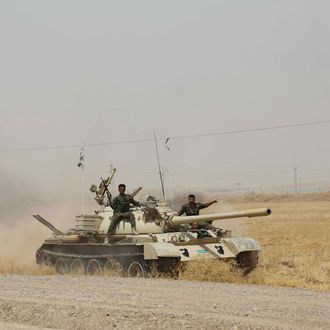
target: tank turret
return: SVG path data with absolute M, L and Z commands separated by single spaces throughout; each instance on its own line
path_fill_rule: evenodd
M 133 212 L 135 216 L 136 222 L 137 232 L 141 234 L 160 233 L 170 232 L 174 230 L 179 230 L 180 225 L 189 225 L 195 223 L 200 223 L 218 220 L 225 220 L 246 217 L 252 218 L 253 217 L 267 216 L 271 214 L 271 210 L 266 208 L 254 209 L 232 212 L 207 214 L 195 216 L 179 216 L 172 209 L 168 207 L 166 202 L 160 202 L 156 200 L 154 196 L 147 196 L 142 203 L 142 208 L 135 208 Z M 107 233 L 111 217 L 113 213 L 112 209 L 107 207 L 102 212 L 104 219 L 99 228 L 99 233 L 103 234 Z M 132 234 L 131 228 L 123 221 L 118 226 L 116 230 L 116 235 L 123 235 Z

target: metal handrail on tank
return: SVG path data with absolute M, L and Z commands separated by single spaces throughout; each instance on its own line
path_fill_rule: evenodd
M 222 213 L 207 214 L 203 215 L 189 216 L 180 216 L 176 215 L 171 218 L 168 222 L 173 226 L 175 226 L 183 224 L 187 224 L 203 222 L 208 221 L 222 220 L 238 218 L 247 217 L 252 217 L 267 216 L 271 214 L 271 210 L 266 208 L 261 208 L 259 209 L 253 209 L 241 211 Z
M 59 230 L 55 227 L 49 222 L 45 219 L 39 215 L 33 215 L 34 218 L 47 227 L 57 235 L 64 235 L 64 233 L 63 232 Z

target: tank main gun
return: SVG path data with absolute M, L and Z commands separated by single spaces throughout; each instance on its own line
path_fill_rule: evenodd
M 201 215 L 193 216 L 180 216 L 176 215 L 169 219 L 167 223 L 170 227 L 175 227 L 179 225 L 196 223 L 209 221 L 222 220 L 232 219 L 246 217 L 252 217 L 267 216 L 271 214 L 271 210 L 266 208 L 262 208 L 258 209 L 253 209 L 241 211 L 222 213 L 217 213 Z

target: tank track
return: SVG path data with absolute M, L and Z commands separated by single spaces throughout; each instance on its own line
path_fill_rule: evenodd
M 256 268 L 258 264 L 259 260 L 259 255 L 258 251 L 244 251 L 237 255 L 236 260 L 237 263 L 239 267 L 243 270 L 243 274 L 246 275 Z
M 96 244 L 81 244 L 80 247 L 84 251 L 79 251 L 76 246 L 69 245 L 43 244 L 37 251 L 36 255 L 37 263 L 42 266 L 43 265 L 54 267 L 57 273 L 64 274 L 69 272 L 87 274 L 91 275 L 110 271 L 123 276 L 127 275 L 132 276 L 132 271 L 137 276 L 159 276 L 159 274 L 164 274 L 177 278 L 180 267 L 184 267 L 184 263 L 180 262 L 180 258 L 160 258 L 157 260 L 144 260 L 143 247 L 134 245 L 128 246 Z M 242 269 L 245 276 L 257 267 L 259 255 L 257 251 L 245 251 L 236 256 L 236 262 L 238 267 Z M 90 253 L 91 248 L 96 249 L 95 253 Z M 76 248 L 74 252 L 69 250 Z M 131 269 L 134 264 L 134 271 Z
M 58 253 L 44 249 L 43 248 L 42 253 L 48 254 L 50 256 L 54 256 L 66 258 L 71 258 L 92 259 L 96 259 L 101 258 L 99 259 L 106 258 L 124 257 L 135 256 L 143 256 L 143 253 L 129 253 L 115 254 L 117 255 L 111 254 L 83 255 L 72 254 Z
M 54 267 L 56 272 L 60 274 L 73 273 L 87 274 L 91 275 L 105 273 L 114 273 L 121 276 L 133 276 L 142 277 L 157 276 L 161 273 L 168 274 L 175 277 L 177 274 L 176 269 L 179 262 L 179 258 L 160 258 L 157 260 L 144 260 L 143 246 L 136 246 L 124 247 L 98 244 L 86 246 L 86 250 L 90 250 L 91 246 L 97 249 L 112 250 L 108 252 L 94 253 L 73 253 L 65 250 L 70 249 L 70 246 L 58 245 L 48 245 L 44 244 L 37 251 L 36 255 L 37 263 L 42 266 L 49 266 Z M 58 249 L 61 251 L 56 251 Z

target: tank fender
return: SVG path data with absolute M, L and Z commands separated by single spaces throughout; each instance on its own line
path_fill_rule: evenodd
M 176 257 L 180 258 L 181 257 L 180 252 L 177 248 L 176 246 L 171 243 L 146 243 L 148 244 L 144 244 L 144 259 L 147 260 L 154 260 L 159 258 L 160 257 Z
M 223 241 L 234 254 L 237 255 L 241 252 L 246 251 L 260 251 L 261 249 L 259 242 L 252 238 L 240 237 L 230 237 L 232 238 L 227 238 L 223 239 Z

